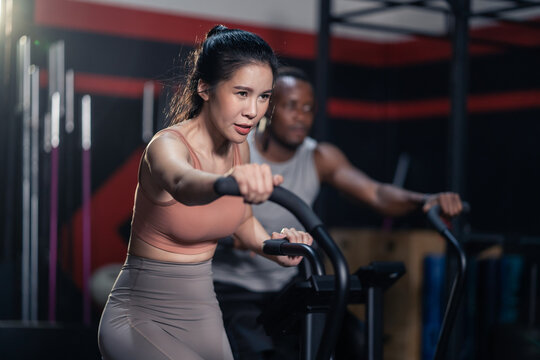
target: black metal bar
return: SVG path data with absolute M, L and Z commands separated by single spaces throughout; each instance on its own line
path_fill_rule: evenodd
M 318 347 L 320 342 L 324 341 L 322 332 L 325 324 L 326 314 L 322 313 L 309 313 L 305 315 L 304 320 L 302 324 L 303 328 L 303 333 L 301 350 L 301 354 L 300 358 L 306 360 L 310 360 L 314 359 L 317 353 Z
M 516 5 L 508 6 L 508 7 L 482 11 L 477 12 L 473 12 L 469 15 L 472 17 L 488 17 L 495 16 L 502 13 L 506 13 L 514 11 L 521 10 L 528 8 L 540 6 L 540 3 L 528 2 L 516 2 Z
M 488 15 L 476 14 L 472 13 L 470 17 L 482 17 L 496 20 L 499 23 L 507 24 L 512 25 L 518 27 L 536 29 L 540 29 L 540 22 L 532 20 L 518 19 L 514 19 L 502 17 L 502 15 Z M 540 7 L 540 3 L 538 3 L 538 7 Z
M 330 359 L 338 337 L 340 333 L 345 311 L 340 310 L 346 308 L 350 282 L 348 265 L 343 255 L 338 247 L 328 234 L 328 233 L 321 224 L 310 232 L 314 238 L 321 247 L 325 251 L 333 266 L 335 275 L 335 285 L 336 293 L 330 305 L 329 317 L 327 319 L 323 332 L 322 339 L 316 359 L 321 360 Z M 330 314 L 334 314 L 331 319 Z
M 387 10 L 399 7 L 412 7 L 425 9 L 425 10 L 443 13 L 448 13 L 451 11 L 449 9 L 437 6 L 427 4 L 427 1 L 418 1 L 405 2 L 389 1 L 374 1 L 381 6 L 351 11 L 344 12 L 337 15 L 332 16 L 332 19 L 343 19 L 368 15 Z
M 330 40 L 331 8 L 331 0 L 320 0 L 319 17 L 319 29 L 317 51 L 315 82 L 315 92 L 318 109 L 312 131 L 315 138 L 320 141 L 329 140 L 327 117 L 327 105 L 329 78 Z
M 449 131 L 448 150 L 448 167 L 449 189 L 464 196 L 464 180 L 466 176 L 465 151 L 467 147 L 468 130 L 467 125 L 467 101 L 469 77 L 468 73 L 469 51 L 469 30 L 470 0 L 453 0 L 449 2 L 453 13 L 451 70 L 450 75 L 450 101 L 451 107 L 448 127 Z M 445 314 L 434 358 L 435 360 L 454 359 L 458 358 L 458 350 L 462 341 L 455 336 L 450 339 L 451 327 L 455 324 L 456 329 L 463 326 L 463 321 L 455 321 L 457 316 L 457 301 L 453 299 L 457 293 L 461 293 L 463 286 L 462 275 L 454 253 L 447 250 L 447 278 L 455 274 L 455 280 L 450 286 L 450 297 Z M 456 235 L 460 239 L 462 226 L 461 219 L 454 220 Z M 451 349 L 448 349 L 450 341 L 452 341 Z
M 464 288 L 464 277 L 466 270 L 466 259 L 465 254 L 456 238 L 451 233 L 447 228 L 442 234 L 447 240 L 452 249 L 456 251 L 459 260 L 458 267 L 452 286 L 443 320 L 435 354 L 434 360 L 442 360 L 447 355 L 451 332 L 457 316 L 460 301 L 462 297 Z
M 332 21 L 343 21 L 349 18 L 362 16 L 369 15 L 379 12 L 383 11 L 400 6 L 401 4 L 394 3 L 390 4 L 389 3 L 385 3 L 381 6 L 358 10 L 345 12 L 332 16 Z
M 325 271 L 323 263 L 318 254 L 314 249 L 314 248 L 306 244 L 300 243 L 291 243 L 283 239 L 271 239 L 265 241 L 263 245 L 263 252 L 267 254 L 277 255 L 303 256 L 307 259 L 312 271 L 316 275 L 324 275 Z
M 366 327 L 366 344 L 367 360 L 383 360 L 383 344 L 382 340 L 383 336 L 383 289 L 379 287 L 371 286 L 368 289 L 367 301 L 365 305 Z
M 458 312 L 459 302 L 463 295 L 465 281 L 464 281 L 467 265 L 465 253 L 458 241 L 439 217 L 440 209 L 440 205 L 435 205 L 427 212 L 427 218 L 447 242 L 448 248 L 447 255 L 457 255 L 458 263 L 451 289 L 448 299 L 435 353 L 434 360 L 443 360 L 448 354 L 448 346 L 450 339 L 451 332 L 454 326 Z M 464 210 L 469 211 L 470 206 L 464 203 Z
M 452 1 L 454 14 L 453 19 L 452 50 L 450 84 L 450 97 L 451 105 L 449 127 L 449 146 L 450 164 L 448 173 L 450 180 L 449 189 L 455 192 L 463 195 L 465 174 L 465 150 L 467 146 L 467 100 L 469 77 L 468 71 L 469 53 L 469 20 L 470 0 L 456 0 Z
M 373 24 L 354 21 L 350 21 L 337 19 L 339 24 L 343 26 L 353 27 L 356 28 L 376 31 L 397 33 L 402 34 L 421 37 L 440 39 L 444 39 L 448 37 L 444 32 L 444 34 L 432 32 L 426 32 L 404 27 L 390 26 Z
M 538 276 L 538 264 L 534 263 L 530 269 L 529 292 L 529 298 L 528 321 L 528 325 L 530 329 L 533 329 L 536 317 L 537 300 Z
M 358 21 L 352 21 L 336 18 L 335 21 L 338 25 L 374 31 L 394 33 L 424 38 L 433 39 L 444 41 L 452 41 L 452 37 L 445 33 L 426 32 L 404 27 L 391 26 L 366 23 Z M 485 39 L 474 37 L 470 37 L 468 42 L 483 45 L 502 47 L 506 49 L 521 48 L 524 46 L 504 41 L 489 39 Z
M 325 275 L 324 265 L 314 248 L 305 244 L 295 243 L 290 243 L 286 240 L 282 239 L 273 239 L 264 241 L 263 248 L 263 252 L 267 254 L 276 255 L 297 255 L 304 256 L 311 268 L 311 272 L 316 275 Z M 322 336 L 322 332 L 325 322 L 326 314 L 322 313 L 307 313 L 304 318 L 302 324 L 303 330 L 302 335 L 300 358 L 306 360 L 314 359 Z

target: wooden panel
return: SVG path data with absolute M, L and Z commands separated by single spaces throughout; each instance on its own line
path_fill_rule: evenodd
M 358 267 L 367 265 L 372 261 L 402 261 L 405 265 L 407 273 L 385 292 L 384 299 L 384 360 L 420 359 L 421 352 L 422 308 L 422 288 L 423 260 L 426 255 L 432 253 L 442 254 L 445 250 L 445 243 L 441 236 L 434 231 L 426 230 L 400 231 L 387 231 L 363 229 L 339 228 L 332 228 L 330 233 L 344 254 L 349 264 L 350 271 L 354 272 Z M 349 305 L 350 310 L 358 317 L 364 320 L 364 305 Z M 329 272 L 331 272 L 331 265 L 327 265 Z

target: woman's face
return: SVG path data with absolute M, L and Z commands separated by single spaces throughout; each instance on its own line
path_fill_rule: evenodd
M 205 94 L 201 94 L 206 101 L 206 105 L 210 115 L 210 120 L 226 139 L 238 143 L 244 142 L 248 134 L 257 124 L 267 110 L 272 89 L 273 81 L 273 75 L 270 66 L 265 64 L 248 64 L 235 71 L 230 79 L 218 83 L 215 88 Z

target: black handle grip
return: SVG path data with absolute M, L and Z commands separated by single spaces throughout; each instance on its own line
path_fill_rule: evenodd
M 441 208 L 440 205 L 435 205 L 427 212 L 427 217 L 430 222 L 445 239 L 449 247 L 455 251 L 458 256 L 459 264 L 454 278 L 453 283 L 447 302 L 445 312 L 438 339 L 435 351 L 434 360 L 442 360 L 446 357 L 450 336 L 457 313 L 459 301 L 463 297 L 464 281 L 467 265 L 467 261 L 465 253 L 458 241 L 450 231 L 440 217 Z M 470 205 L 463 201 L 463 212 L 466 213 L 470 212 Z
M 306 231 L 310 232 L 317 227 L 323 225 L 322 221 L 318 218 L 309 206 L 295 194 L 288 190 L 279 186 L 274 188 L 269 200 L 282 206 L 288 210 L 297 217 L 299 221 L 303 224 Z M 231 176 L 219 178 L 214 184 L 214 191 L 221 196 L 226 195 L 237 196 L 241 196 L 236 180 Z
M 240 196 L 241 194 L 238 185 L 236 181 L 231 175 L 227 177 L 222 177 L 215 181 L 214 186 L 214 190 L 218 195 L 223 196 L 223 195 Z
M 265 241 L 264 240 L 263 248 L 263 252 L 270 255 L 284 255 L 282 252 L 281 248 L 282 244 L 287 243 L 288 243 L 288 241 L 283 239 L 270 239 Z
M 316 275 L 324 275 L 325 271 L 323 263 L 318 254 L 314 249 L 314 248 L 306 244 L 300 243 L 291 243 L 285 239 L 270 239 L 263 242 L 263 252 L 270 255 L 304 256 L 307 258 L 312 270 L 312 273 Z

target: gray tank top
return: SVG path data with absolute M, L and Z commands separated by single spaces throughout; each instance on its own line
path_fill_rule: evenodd
M 226 247 L 218 246 L 213 261 L 214 280 L 239 286 L 256 292 L 278 291 L 296 275 L 297 267 L 283 267 L 272 261 L 258 255 L 254 255 L 250 252 Z M 270 165 L 273 174 L 281 174 L 285 178 L 282 186 L 294 193 L 311 206 L 319 191 L 320 184 L 313 156 L 317 144 L 315 140 L 308 137 L 297 150 L 295 155 L 290 160 L 280 163 L 268 162 L 258 151 L 254 143 L 255 139 L 254 133 L 250 133 L 247 140 L 250 145 L 251 163 L 266 163 Z M 288 211 L 276 204 L 269 202 L 252 206 L 253 213 L 270 235 L 273 231 L 280 232 L 283 227 L 292 227 L 303 230 L 302 224 Z

